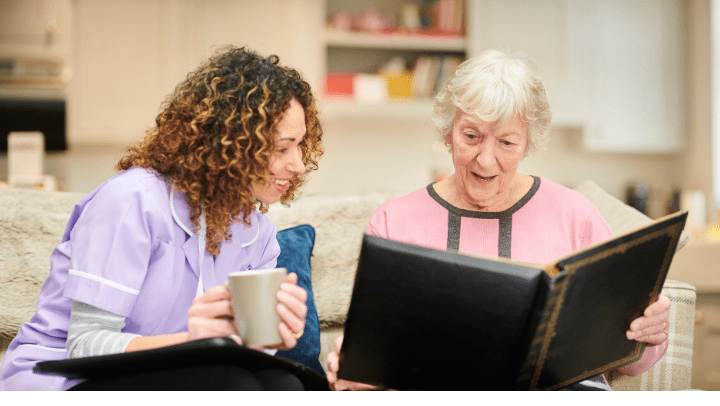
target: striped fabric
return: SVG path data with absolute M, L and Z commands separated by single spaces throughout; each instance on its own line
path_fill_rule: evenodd
M 693 286 L 685 283 L 671 280 L 666 280 L 662 293 L 670 299 L 671 303 L 669 318 L 669 345 L 666 355 L 646 373 L 636 377 L 625 376 L 617 371 L 610 372 L 607 377 L 611 387 L 615 390 L 654 391 L 662 391 L 690 389 L 691 385 L 695 308 L 696 300 L 696 292 Z
M 74 358 L 123 353 L 128 344 L 137 334 L 124 333 L 120 332 L 125 325 L 125 318 L 84 303 L 72 301 L 71 320 L 67 340 L 68 358 Z

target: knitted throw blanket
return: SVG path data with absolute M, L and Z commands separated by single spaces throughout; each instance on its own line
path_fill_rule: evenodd
M 0 338 L 12 339 L 23 322 L 29 321 L 36 311 L 38 297 L 43 284 L 50 271 L 50 255 L 61 239 L 70 214 L 74 206 L 84 195 L 80 194 L 19 189 L 0 189 Z

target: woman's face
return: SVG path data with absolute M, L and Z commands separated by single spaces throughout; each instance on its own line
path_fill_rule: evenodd
M 520 162 L 527 147 L 528 125 L 516 116 L 500 127 L 496 127 L 494 123 L 484 122 L 458 108 L 451 134 L 446 139 L 451 148 L 455 173 L 452 180 L 456 196 L 464 209 L 478 210 L 495 208 L 503 205 L 511 199 L 511 186 Z
M 306 169 L 302 159 L 302 152 L 300 144 L 306 134 L 305 115 L 304 109 L 297 100 L 292 99 L 278 127 L 278 132 L 275 139 L 275 151 L 269 158 L 269 170 L 270 176 L 268 181 L 252 185 L 252 196 L 257 200 L 268 205 L 277 202 L 290 186 L 290 182 L 293 177 L 305 173 Z

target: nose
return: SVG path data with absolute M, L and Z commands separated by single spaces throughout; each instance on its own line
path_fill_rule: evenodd
M 291 154 L 291 156 L 287 164 L 287 170 L 297 175 L 301 175 L 306 172 L 306 168 L 303 162 L 302 157 L 303 152 L 301 147 L 299 146 L 295 149 L 295 153 Z
M 479 165 L 483 168 L 488 168 L 493 166 L 495 162 L 495 157 L 493 143 L 488 142 L 484 142 L 478 145 L 479 150 L 476 159 Z

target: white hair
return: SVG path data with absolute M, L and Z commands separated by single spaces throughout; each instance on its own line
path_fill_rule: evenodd
M 537 64 L 522 52 L 509 55 L 497 50 L 488 50 L 460 64 L 453 75 L 435 97 L 433 113 L 431 119 L 437 130 L 445 140 L 451 132 L 458 109 L 475 116 L 483 121 L 501 126 L 517 115 L 522 120 L 528 123 L 528 145 L 525 155 L 544 149 L 547 142 L 552 114 L 550 108 L 545 87 L 537 71 Z

